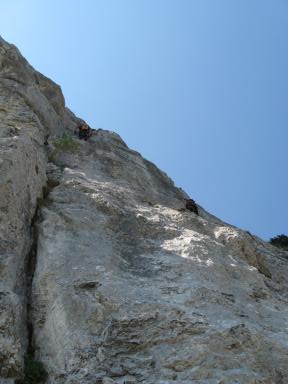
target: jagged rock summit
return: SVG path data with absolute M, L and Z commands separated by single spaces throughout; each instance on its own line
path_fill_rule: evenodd
M 38 382 L 65 384 L 127 383 L 166 384 L 178 383 L 219 384 L 288 384 L 288 341 L 287 302 L 288 254 L 246 232 L 224 223 L 199 207 L 199 216 L 183 208 L 186 196 L 166 175 L 136 152 L 129 149 L 117 134 L 99 129 L 88 142 L 73 139 L 73 147 L 57 146 L 63 134 L 72 135 L 79 121 L 66 107 L 60 87 L 33 69 L 14 46 L 0 39 L 0 275 L 0 384 Z M 41 376 L 38 361 L 42 361 L 48 377 Z M 31 379 L 27 370 L 32 366 L 38 378 Z

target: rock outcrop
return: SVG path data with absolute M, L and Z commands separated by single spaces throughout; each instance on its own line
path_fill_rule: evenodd
M 77 125 L 77 119 L 64 107 L 64 99 L 58 86 L 33 69 L 21 55 L 17 49 L 0 38 L 0 197 L 0 337 L 0 376 L 9 377 L 17 376 L 23 367 L 23 357 L 28 343 L 26 321 L 27 295 L 27 277 L 29 265 L 28 261 L 34 237 L 32 224 L 37 208 L 37 199 L 42 197 L 42 189 L 46 182 L 46 172 L 47 158 L 45 145 L 51 136 L 71 130 Z
M 78 120 L 65 106 L 60 87 L 31 68 L 15 47 L 0 40 L 0 112 L 1 116 L 0 161 L 1 174 L 0 231 L 0 382 L 11 383 L 23 376 L 25 354 L 30 347 L 36 360 L 42 361 L 49 376 L 48 382 L 58 384 L 134 383 L 269 384 L 288 384 L 288 289 L 288 252 L 282 251 L 246 232 L 224 223 L 199 207 L 199 216 L 185 209 L 186 194 L 175 186 L 167 176 L 138 153 L 129 149 L 117 134 L 99 129 L 88 142 L 80 141 L 74 147 L 55 151 L 55 141 L 65 133 L 72 135 Z

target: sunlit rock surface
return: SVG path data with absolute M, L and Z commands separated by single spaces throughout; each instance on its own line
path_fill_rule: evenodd
M 129 149 L 117 134 L 99 129 L 88 142 L 78 141 L 80 149 L 53 154 L 53 137 L 74 130 L 77 120 L 64 106 L 62 94 L 57 86 L 44 77 L 42 85 L 33 78 L 43 78 L 27 64 L 16 49 L 1 42 L 1 109 L 1 221 L 0 364 L 3 383 L 20 376 L 23 368 L 23 355 L 27 346 L 27 323 L 33 323 L 32 343 L 36 359 L 41 360 L 49 374 L 48 383 L 65 384 L 127 383 L 168 384 L 172 383 L 231 384 L 288 384 L 288 327 L 287 286 L 288 254 L 243 231 L 222 222 L 199 207 L 199 216 L 185 209 L 185 193 L 175 187 L 167 176 L 136 152 Z M 33 226 L 36 264 L 32 287 L 30 320 L 26 317 L 27 279 L 29 284 L 29 268 L 25 269 L 31 248 Z M 3 78 L 9 70 L 19 74 L 29 72 L 29 76 L 19 75 L 21 92 L 16 91 L 14 81 Z M 48 180 L 45 197 L 38 201 L 38 215 L 30 227 L 42 187 Z M 11 65 L 6 57 L 10 48 L 20 63 Z M 33 108 L 25 102 L 26 92 L 36 103 Z M 10 121 L 18 126 L 17 135 L 11 135 Z

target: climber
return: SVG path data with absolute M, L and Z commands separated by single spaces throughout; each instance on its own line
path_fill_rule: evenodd
M 196 202 L 192 199 L 185 199 L 186 201 L 186 209 L 187 209 L 196 214 L 199 215 L 198 208 Z
M 87 141 L 92 135 L 92 131 L 90 127 L 85 123 L 81 123 L 78 127 L 78 136 L 80 140 L 83 140 Z

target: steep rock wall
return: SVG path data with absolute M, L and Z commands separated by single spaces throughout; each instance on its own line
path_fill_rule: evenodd
M 135 383 L 270 384 L 288 383 L 287 278 L 287 254 L 251 235 L 225 223 L 199 208 L 199 216 L 184 209 L 185 193 L 175 187 L 166 175 L 136 152 L 129 149 L 117 134 L 101 130 L 87 142 L 79 141 L 79 149 L 72 153 L 68 150 L 52 155 L 54 137 L 73 132 L 78 120 L 66 107 L 60 88 L 31 67 L 15 47 L 0 39 L 0 259 L 0 383 L 12 383 L 23 374 L 23 358 L 29 341 L 35 350 L 35 357 L 43 362 L 49 374 L 48 382 L 58 384 Z M 33 236 L 37 253 L 35 274 L 29 268 Z M 47 181 L 51 190 L 43 201 L 42 189 Z M 33 324 L 33 335 L 28 341 L 27 322 Z M 31 298 L 26 284 L 32 284 Z M 31 314 L 27 315 L 27 299 Z
M 186 383 L 244 383 L 284 383 L 287 378 L 287 262 L 285 254 L 247 233 L 225 224 L 200 208 L 200 217 L 184 209 L 184 193 L 176 188 L 168 177 L 134 151 L 129 150 L 115 135 L 105 131 L 100 131 L 87 143 L 82 142 L 78 154 L 60 156 L 54 166 L 50 165 L 49 178 L 55 178 L 60 184 L 49 194 L 49 204 L 43 209 L 38 242 L 38 261 L 33 285 L 34 325 L 37 354 L 46 365 L 53 383 Z
M 23 371 L 23 359 L 27 346 L 26 313 L 26 272 L 33 234 L 31 223 L 37 209 L 37 199 L 42 197 L 42 188 L 46 183 L 46 169 L 47 157 L 44 144 L 51 137 L 56 134 L 60 135 L 67 130 L 73 130 L 77 121 L 71 112 L 65 109 L 63 96 L 59 87 L 34 70 L 21 55 L 17 49 L 0 38 L 0 197 L 0 318 L 0 374 L 4 377 L 17 376 Z

